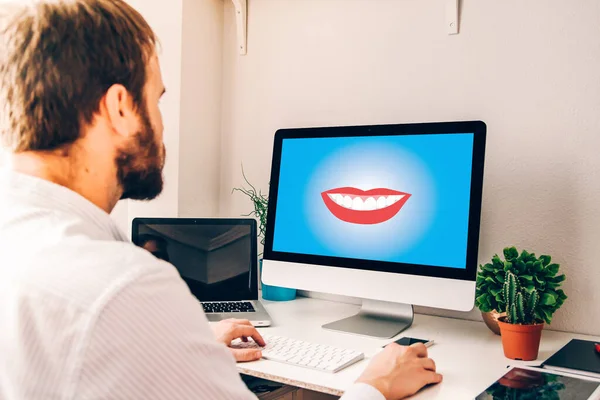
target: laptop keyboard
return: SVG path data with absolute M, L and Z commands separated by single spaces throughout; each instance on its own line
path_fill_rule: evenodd
M 225 313 L 248 312 L 256 312 L 252 304 L 253 303 L 240 301 L 238 302 L 211 302 L 201 303 L 204 309 L 205 313 Z

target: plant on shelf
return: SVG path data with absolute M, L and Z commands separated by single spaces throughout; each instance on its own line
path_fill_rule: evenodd
M 247 179 L 242 166 L 242 175 L 249 188 L 242 187 L 232 189 L 244 194 L 252 201 L 254 210 L 243 216 L 252 216 L 258 219 L 258 229 L 257 236 L 262 247 L 264 249 L 266 233 L 268 202 L 268 196 L 264 194 L 253 185 Z M 260 273 L 259 271 L 263 298 L 267 300 L 278 301 L 286 301 L 296 299 L 296 289 L 272 286 L 262 283 L 262 262 L 263 250 L 259 255 Z
M 249 197 L 253 204 L 254 210 L 243 216 L 255 216 L 258 220 L 258 230 L 257 234 L 260 243 L 264 248 L 265 241 L 266 225 L 268 205 L 268 195 L 263 194 L 261 190 L 257 191 L 255 187 L 250 183 L 246 177 L 242 166 L 242 174 L 245 181 L 250 187 L 249 189 L 243 187 L 239 188 L 234 188 L 233 191 L 238 191 Z M 262 256 L 262 251 L 258 256 Z
M 520 254 L 515 247 L 508 247 L 503 250 L 504 261 L 497 254 L 492 257 L 491 262 L 481 265 L 477 275 L 476 288 L 476 305 L 482 313 L 486 323 L 493 332 L 500 334 L 499 326 L 497 322 L 499 318 L 506 315 L 506 303 L 503 294 L 503 289 L 506 273 L 510 272 L 514 274 L 517 282 L 527 294 L 531 294 L 536 289 L 540 300 L 536 312 L 536 318 L 542 320 L 547 324 L 551 323 L 554 312 L 559 309 L 567 298 L 563 290 L 559 288 L 566 279 L 564 274 L 559 274 L 559 265 L 551 262 L 551 257 L 547 255 L 542 255 L 538 257 L 533 253 L 523 250 Z

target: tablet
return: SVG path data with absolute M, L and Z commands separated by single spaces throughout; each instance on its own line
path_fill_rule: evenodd
M 600 400 L 600 382 L 583 377 L 579 377 L 569 374 L 564 374 L 537 368 L 525 367 L 511 367 L 505 374 L 478 396 L 475 400 L 487 400 L 508 399 L 517 400 L 550 399 L 569 400 L 573 399 L 590 400 Z

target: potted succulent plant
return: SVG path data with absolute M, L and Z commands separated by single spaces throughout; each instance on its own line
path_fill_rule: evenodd
M 506 306 L 506 316 L 498 318 L 498 323 L 501 331 L 504 353 L 507 358 L 528 361 L 537 359 L 542 330 L 544 326 L 544 320 L 539 317 L 539 312 L 540 296 L 535 288 L 529 293 L 518 283 L 515 274 L 509 271 L 506 275 L 502 294 L 505 300 Z
M 244 216 L 255 216 L 258 220 L 258 231 L 257 235 L 262 248 L 264 248 L 267 219 L 268 203 L 268 196 L 263 194 L 261 190 L 257 190 L 247 179 L 242 168 L 242 174 L 245 181 L 250 188 L 234 188 L 233 191 L 238 191 L 249 197 L 253 204 L 254 210 Z M 284 301 L 293 300 L 296 296 L 296 289 L 271 286 L 262 283 L 262 257 L 263 253 L 262 250 L 259 254 L 260 273 L 261 279 L 260 278 L 263 299 L 275 301 Z
M 503 250 L 504 261 L 497 254 L 492 257 L 491 262 L 481 265 L 477 275 L 476 288 L 476 305 L 480 310 L 487 326 L 496 334 L 501 334 L 498 322 L 499 318 L 506 316 L 507 305 L 504 296 L 504 284 L 507 272 L 512 272 L 516 277 L 518 283 L 528 295 L 535 289 L 539 296 L 538 313 L 537 317 L 547 323 L 551 323 L 554 312 L 561 307 L 567 297 L 559 287 L 566 278 L 564 274 L 559 274 L 559 265 L 551 262 L 551 256 L 543 255 L 537 258 L 535 254 L 524 250 L 520 254 L 515 247 L 508 247 Z

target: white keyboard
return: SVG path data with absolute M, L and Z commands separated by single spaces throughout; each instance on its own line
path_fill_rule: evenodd
M 265 334 L 261 334 L 267 344 L 262 349 L 262 357 L 265 359 L 284 363 L 326 372 L 335 373 L 365 358 L 363 353 L 358 351 L 303 341 L 284 337 Z M 248 342 L 242 342 L 239 339 L 232 343 L 232 347 L 239 348 L 259 348 L 260 346 L 250 339 Z

